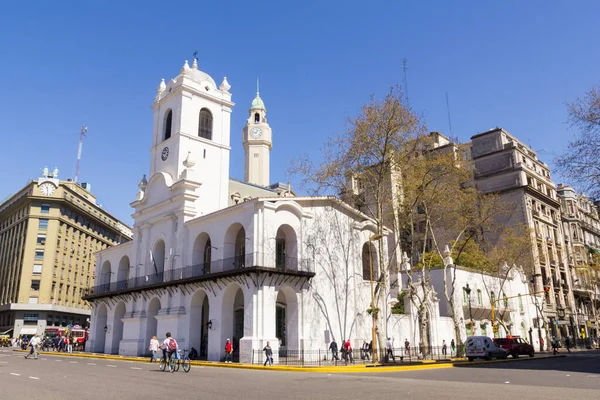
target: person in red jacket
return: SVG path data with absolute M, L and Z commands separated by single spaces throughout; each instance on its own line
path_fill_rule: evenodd
M 345 350 L 346 357 L 346 363 L 348 360 L 352 363 L 354 363 L 354 361 L 352 351 L 352 347 L 350 341 L 350 339 L 347 339 L 344 344 L 343 346 Z
M 233 351 L 233 346 L 229 338 L 228 337 L 225 346 L 225 354 L 226 352 L 225 359 L 225 363 L 231 363 Z

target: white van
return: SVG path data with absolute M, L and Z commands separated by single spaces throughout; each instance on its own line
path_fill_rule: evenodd
M 492 358 L 505 359 L 508 357 L 508 352 L 494 343 L 492 339 L 486 336 L 468 336 L 466 342 L 466 356 L 470 362 L 471 361 L 476 358 L 482 358 L 486 360 L 491 360 Z

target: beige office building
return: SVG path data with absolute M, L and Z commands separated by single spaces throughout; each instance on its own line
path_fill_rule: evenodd
M 58 180 L 58 169 L 49 173 L 45 167 L 43 176 L 30 182 L 0 205 L 0 333 L 16 336 L 43 333 L 47 327 L 65 327 L 70 324 L 85 327 L 91 312 L 90 304 L 82 299 L 83 291 L 94 283 L 95 252 L 130 240 L 132 236 L 131 230 L 97 204 L 95 196 L 91 193 L 89 184 Z

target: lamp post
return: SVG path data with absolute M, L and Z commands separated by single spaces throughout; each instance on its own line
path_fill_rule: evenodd
M 374 301 L 373 271 L 371 250 L 372 246 L 372 241 L 380 239 L 384 236 L 380 234 L 375 234 L 369 237 L 369 256 L 370 278 L 371 300 L 372 333 L 372 346 L 373 356 L 372 361 L 377 363 L 378 359 L 377 332 L 376 327 L 376 319 L 375 315 L 376 313 Z
M 464 292 L 467 294 L 469 306 L 469 314 L 471 326 L 472 331 L 473 329 L 473 335 L 474 333 L 474 325 L 472 315 L 472 311 L 470 298 L 471 290 L 468 283 L 467 283 L 465 287 L 463 287 Z

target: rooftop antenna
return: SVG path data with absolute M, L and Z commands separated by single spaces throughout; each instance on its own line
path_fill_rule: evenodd
M 407 105 L 411 105 L 409 103 L 408 89 L 407 76 L 407 68 L 408 70 L 407 63 L 407 59 L 405 58 L 403 58 L 402 63 L 402 67 L 404 75 L 404 81 L 403 86 L 404 84 L 405 102 L 406 100 Z
M 449 106 L 449 101 L 448 92 L 446 92 L 446 102 L 448 119 L 449 129 L 449 137 L 452 137 L 451 117 Z
M 78 182 L 79 172 L 80 161 L 81 157 L 83 140 L 84 137 L 87 132 L 87 126 L 83 125 L 82 127 L 79 135 L 80 135 L 78 151 L 76 169 L 74 181 L 76 183 Z

